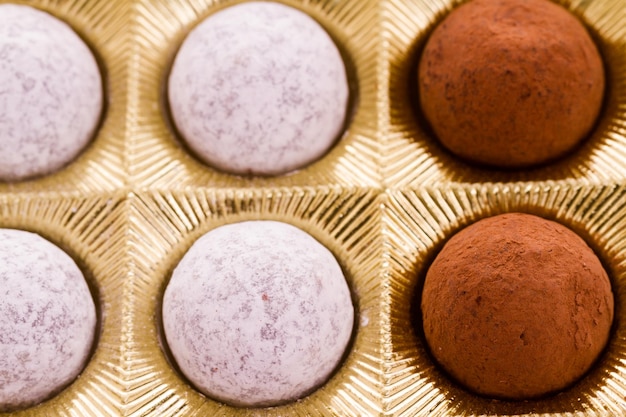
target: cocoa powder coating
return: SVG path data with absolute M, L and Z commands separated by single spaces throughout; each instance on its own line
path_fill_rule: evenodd
M 484 219 L 462 230 L 448 241 L 427 272 L 421 302 L 423 328 L 427 342 L 436 361 L 456 380 L 476 393 L 492 397 L 517 400 L 534 398 L 564 389 L 578 379 L 590 368 L 607 343 L 613 318 L 614 301 L 608 276 L 596 255 L 578 235 L 560 224 L 527 214 L 513 213 Z
M 452 11 L 433 32 L 426 45 L 419 66 L 419 94 L 421 109 L 441 143 L 456 155 L 474 162 L 500 167 L 523 167 L 549 162 L 567 153 L 589 134 L 600 112 L 605 85 L 603 65 L 599 52 L 582 23 L 564 8 L 546 0 L 473 0 Z

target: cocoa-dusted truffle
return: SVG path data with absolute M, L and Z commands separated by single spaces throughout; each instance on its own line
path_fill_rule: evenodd
M 196 241 L 177 266 L 165 291 L 162 311 L 165 336 L 171 352 L 182 372 L 200 391 L 213 398 L 237 406 L 270 406 L 297 399 L 309 393 L 327 380 L 341 360 L 352 333 L 354 312 L 349 290 L 341 269 L 331 252 L 312 237 L 294 226 L 274 221 L 248 221 L 220 227 L 209 232 Z
M 419 66 L 419 95 L 422 110 L 441 143 L 455 154 L 470 161 L 500 167 L 524 167 L 551 161 L 570 151 L 588 135 L 594 124 L 601 108 L 605 84 L 603 64 L 597 48 L 581 22 L 564 8 L 547 0 L 473 0 L 452 11 L 433 32 L 426 45 Z
M 171 113 L 176 126 L 187 144 L 205 163 L 224 171 L 236 174 L 279 175 L 301 168 L 323 156 L 335 142 L 342 130 L 346 116 L 349 92 L 344 62 L 333 40 L 315 20 L 297 9 L 274 2 L 248 2 L 229 7 L 210 16 L 192 30 L 178 51 L 170 74 L 168 91 Z
M 98 124 L 102 109 L 102 81 L 98 66 L 91 51 L 79 37 L 67 24 L 48 14 L 28 6 L 8 4 L 1 4 L 0 9 L 0 181 L 14 181 L 51 173 L 71 162 L 88 144 Z
M 59 391 L 76 378 L 83 368 L 93 344 L 96 322 L 95 306 L 82 272 L 68 255 L 55 245 L 35 234 L 19 230 L 0 229 L 0 412 L 30 406 L 45 400 Z
M 460 231 L 447 242 L 428 270 L 424 285 L 421 304 L 424 333 L 432 354 L 442 367 L 459 382 L 479 394 L 508 399 L 525 399 L 537 397 L 563 389 L 581 377 L 596 360 L 607 342 L 612 324 L 614 303 L 609 279 L 598 258 L 579 236 L 560 224 L 527 214 L 512 213 L 484 219 Z

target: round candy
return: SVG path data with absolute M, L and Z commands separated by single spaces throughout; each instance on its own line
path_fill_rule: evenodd
M 236 174 L 279 175 L 300 168 L 318 159 L 328 151 L 342 132 L 346 115 L 349 92 L 344 63 L 334 42 L 319 24 L 301 11 L 278 3 L 266 2 L 248 2 L 229 7 L 210 16 L 191 31 L 178 52 L 170 74 L 168 91 L 171 112 L 176 126 L 189 147 L 206 163 L 221 170 Z
M 421 304 L 424 333 L 433 356 L 450 375 L 474 392 L 493 397 L 517 400 L 539 397 L 565 388 L 582 376 L 598 358 L 608 340 L 614 312 L 614 302 L 609 279 L 600 261 L 589 246 L 576 234 L 560 224 L 527 214 L 511 213 L 481 220 L 460 231 L 448 241 L 428 270 L 424 285 Z
M 4 4 L 0 6 L 0 180 L 14 181 L 54 172 L 70 162 L 82 151 L 91 139 L 98 124 L 102 110 L 102 81 L 97 63 L 88 47 L 68 25 L 45 12 L 27 6 Z
M 580 21 L 561 6 L 547 0 L 472 0 L 452 11 L 433 32 L 426 45 L 419 66 L 419 96 L 422 110 L 441 143 L 456 155 L 477 163 L 500 167 L 523 167 L 549 162 L 571 150 L 587 136 L 595 123 L 602 105 L 605 83 L 603 63 L 596 46 Z
M 49 14 L 27 6 L 4 4 L 0 6 L 0 180 L 13 181 L 51 173 L 71 162 L 85 147 L 92 137 L 100 119 L 102 108 L 102 80 L 98 66 L 90 50 L 69 26 Z
M 8 411 L 33 405 L 49 398 L 75 379 L 84 367 L 93 344 L 96 322 L 95 306 L 82 272 L 68 255 L 55 245 L 35 234 L 18 230 L 0 229 L 0 411 Z
M 349 289 L 340 267 L 331 252 L 308 234 L 293 226 L 275 221 L 249 221 L 218 227 L 198 239 L 184 256 L 174 271 L 164 294 L 162 317 L 166 339 L 173 356 L 184 375 L 203 393 L 218 400 L 237 406 L 271 406 L 301 398 L 325 382 L 339 364 L 352 334 L 354 313 Z

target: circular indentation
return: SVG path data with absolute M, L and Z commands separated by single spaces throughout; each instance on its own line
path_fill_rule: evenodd
M 163 329 L 169 349 L 182 373 L 202 392 L 211 397 L 233 405 L 258 407 L 282 404 L 305 396 L 327 381 L 341 361 L 351 338 L 354 321 L 354 310 L 349 289 L 341 269 L 331 252 L 312 237 L 296 227 L 276 221 L 246 221 L 216 228 L 199 238 L 184 256 L 174 271 L 164 294 L 162 310 Z
M 91 352 L 96 330 L 96 311 L 92 297 L 82 272 L 70 257 L 61 249 L 38 235 L 20 230 L 0 229 L 0 411 L 8 411 L 37 404 L 55 394 L 76 378 L 83 368 Z
M 189 33 L 176 55 L 169 78 L 168 93 L 170 109 L 175 126 L 191 150 L 204 162 L 218 169 L 234 174 L 279 175 L 304 167 L 323 156 L 334 144 L 344 129 L 349 99 L 349 89 L 345 66 L 341 54 L 332 39 L 316 21 L 299 10 L 278 3 L 264 2 L 249 2 L 226 8 L 208 17 Z
M 0 180 L 16 181 L 54 172 L 71 162 L 87 145 L 99 124 L 103 105 L 102 78 L 96 61 L 90 49 L 67 24 L 46 13 L 28 6 L 3 4 L 0 11 Z
M 456 155 L 472 162 L 504 168 L 521 168 L 549 162 L 566 154 L 585 139 L 594 126 L 602 106 L 605 83 L 603 63 L 595 44 L 580 21 L 565 9 L 547 0 L 473 0 L 452 11 L 435 29 L 426 43 L 419 65 L 419 96 L 421 109 L 440 142 Z
M 609 337 L 613 318 L 614 301 L 609 279 L 600 261 L 589 246 L 576 234 L 560 224 L 527 214 L 511 213 L 484 219 L 465 228 L 451 238 L 439 253 L 427 272 L 421 297 L 421 312 L 424 335 L 433 357 L 454 379 L 478 394 L 493 397 L 518 400 L 540 397 L 566 388 L 588 371 L 605 347 Z

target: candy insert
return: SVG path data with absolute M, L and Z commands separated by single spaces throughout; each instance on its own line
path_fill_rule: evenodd
M 107 2 L 96 4 L 78 0 L 60 4 L 29 2 L 28 7 L 39 10 L 51 19 L 55 18 L 68 25 L 70 30 L 75 32 L 88 49 L 86 53 L 91 53 L 96 62 L 87 63 L 102 79 L 92 84 L 93 89 L 91 93 L 85 90 L 86 83 L 77 84 L 82 77 L 78 73 L 68 79 L 63 74 L 72 74 L 69 67 L 58 59 L 59 52 L 56 47 L 47 48 L 53 59 L 54 77 L 64 79 L 69 84 L 66 95 L 63 86 L 47 87 L 53 95 L 46 99 L 33 98 L 31 106 L 44 105 L 48 99 L 50 105 L 42 110 L 55 120 L 46 121 L 40 116 L 31 116 L 24 121 L 30 129 L 43 131 L 46 136 L 56 134 L 51 125 L 59 124 L 66 118 L 74 117 L 67 110 L 70 101 L 64 96 L 71 93 L 86 103 L 92 98 L 91 119 L 81 117 L 81 124 L 76 120 L 65 120 L 70 129 L 63 134 L 59 126 L 57 144 L 79 133 L 82 124 L 84 142 L 70 158 L 54 168 L 54 172 L 39 172 L 36 178 L 0 182 L 0 192 L 20 191 L 25 193 L 76 192 L 86 193 L 97 192 L 112 192 L 124 185 L 123 162 L 126 111 L 123 106 L 127 96 L 124 81 L 127 64 L 127 50 L 121 46 L 126 35 L 129 5 L 125 2 Z M 36 146 L 24 150 L 33 158 L 39 158 L 47 152 Z M 25 97 L 29 101 L 28 94 L 37 94 L 42 84 L 36 82 Z M 53 101 L 64 94 L 63 104 L 58 107 Z M 29 75 L 32 79 L 40 79 L 44 74 L 39 70 L 37 76 Z M 2 2 L 3 7 L 27 7 L 21 5 L 15 6 Z M 88 107 L 81 105 L 79 112 L 87 112 Z M 27 88 L 31 82 L 24 78 L 24 84 Z M 17 108 L 14 103 L 8 107 L 13 110 Z M 101 102 L 94 101 L 100 94 Z M 49 40 L 55 41 L 56 37 L 51 35 Z M 11 163 L 17 162 L 17 158 L 12 158 Z M 51 78 L 45 82 L 53 84 Z M 41 38 L 39 43 L 46 43 Z M 67 152 L 68 147 L 60 152 Z
M 119 415 L 120 385 L 109 377 L 112 371 L 119 372 L 121 359 L 119 324 L 121 320 L 124 302 L 120 280 L 119 256 L 120 250 L 115 248 L 123 242 L 119 238 L 125 231 L 117 226 L 122 218 L 120 199 L 112 196 L 104 198 L 44 198 L 40 197 L 28 198 L 5 194 L 0 197 L 0 227 L 10 229 L 15 229 L 37 234 L 60 248 L 76 262 L 90 289 L 82 296 L 91 297 L 95 306 L 97 320 L 93 336 L 93 345 L 88 347 L 86 364 L 62 391 L 42 403 L 11 414 L 20 415 L 61 415 L 67 412 L 69 403 L 78 410 L 90 410 L 97 415 Z M 80 306 L 79 301 L 72 309 Z
M 556 417 L 568 412 L 583 415 L 622 415 L 624 410 L 626 336 L 623 329 L 624 225 L 624 133 L 623 112 L 626 59 L 622 48 L 626 36 L 623 0 L 605 0 L 567 4 L 588 26 L 607 64 L 608 94 L 604 112 L 590 141 L 567 161 L 544 170 L 514 174 L 477 170 L 447 158 L 416 121 L 405 85 L 416 64 L 414 51 L 419 50 L 431 29 L 454 5 L 445 0 L 362 0 L 279 1 L 309 14 L 327 30 L 344 56 L 351 92 L 356 91 L 354 112 L 344 136 L 323 158 L 295 173 L 274 178 L 248 178 L 222 173 L 198 162 L 180 143 L 169 123 L 165 98 L 166 79 L 176 51 L 189 31 L 205 17 L 242 1 L 215 1 L 115 0 L 108 2 L 73 0 L 66 2 L 37 1 L 32 4 L 69 23 L 93 49 L 105 79 L 107 108 L 102 125 L 92 143 L 74 162 L 55 174 L 14 184 L 0 184 L 0 226 L 37 232 L 58 244 L 86 265 L 101 313 L 101 332 L 91 359 L 77 380 L 49 401 L 14 415 L 172 416 L 177 415 L 505 415 L 539 412 Z M 448 235 L 481 217 L 511 211 L 529 212 L 557 220 L 587 239 L 604 262 L 614 285 L 616 310 L 614 329 L 604 356 L 580 382 L 557 397 L 525 403 L 487 402 L 452 383 L 431 360 L 420 335 L 413 332 L 410 317 L 411 297 L 420 284 L 422 270 Z M 187 248 L 203 233 L 225 224 L 258 219 L 284 221 L 305 230 L 330 249 L 341 264 L 351 287 L 357 320 L 354 337 L 343 362 L 327 383 L 295 404 L 263 409 L 228 407 L 201 394 L 177 371 L 160 343 L 160 305 L 167 279 Z
M 350 96 L 343 133 L 334 142 L 334 146 L 316 161 L 297 171 L 268 178 L 260 176 L 249 178 L 222 172 L 201 162 L 187 150 L 170 117 L 166 86 L 176 55 L 188 34 L 206 18 L 227 12 L 228 8 L 243 2 L 205 3 L 181 6 L 167 1 L 139 2 L 137 9 L 140 17 L 136 22 L 138 47 L 136 51 L 137 59 L 133 64 L 132 90 L 138 92 L 137 112 L 131 119 L 134 131 L 129 140 L 130 176 L 134 183 L 162 189 L 183 189 L 188 186 L 200 187 L 265 186 L 311 186 L 333 184 L 372 186 L 378 183 L 380 174 L 376 162 L 380 155 L 378 132 L 376 48 L 372 48 L 376 41 L 376 30 L 372 30 L 377 18 L 377 11 L 369 2 L 331 3 L 290 1 L 280 2 L 310 16 L 328 33 L 341 54 L 345 67 Z
M 622 309 L 625 293 L 624 286 L 626 250 L 622 223 L 626 212 L 626 191 L 625 187 L 605 186 L 589 187 L 548 185 L 529 187 L 522 184 L 489 184 L 484 186 L 464 187 L 451 187 L 443 191 L 432 189 L 392 193 L 388 202 L 390 209 L 389 228 L 394 256 L 391 265 L 391 349 L 390 356 L 394 358 L 389 365 L 387 384 L 393 385 L 399 395 L 389 397 L 386 408 L 396 413 L 410 415 L 425 410 L 436 410 L 457 415 L 512 415 L 535 413 L 557 416 L 563 413 L 595 410 L 602 403 L 602 408 L 618 414 L 623 407 L 622 398 L 626 385 L 620 375 L 626 370 L 621 362 L 625 359 Z M 473 394 L 456 383 L 441 370 L 429 353 L 421 326 L 419 309 L 421 293 L 426 272 L 443 245 L 452 235 L 480 219 L 511 212 L 529 213 L 557 221 L 583 237 L 602 261 L 611 281 L 615 302 L 615 318 L 607 346 L 598 360 L 577 383 L 555 395 L 533 401 L 496 401 Z M 416 330 L 413 334 L 403 330 L 410 326 Z
M 417 97 L 417 68 L 428 39 L 435 29 L 459 3 L 443 0 L 420 0 L 416 2 L 405 0 L 382 2 L 386 13 L 385 22 L 388 29 L 388 85 L 389 101 L 388 150 L 383 177 L 397 188 L 417 188 L 424 184 L 473 183 L 487 180 L 493 182 L 570 180 L 593 181 L 614 181 L 624 177 L 625 171 L 621 161 L 626 150 L 621 139 L 626 119 L 623 105 L 626 101 L 626 58 L 621 50 L 626 37 L 622 23 L 626 17 L 626 10 L 620 0 L 611 0 L 591 3 L 581 2 L 557 2 L 582 21 L 594 41 L 602 57 L 606 74 L 606 91 L 600 116 L 587 138 L 574 152 L 562 159 L 541 167 L 519 170 L 488 169 L 472 165 L 453 155 L 439 143 L 424 116 Z
M 329 189 L 319 189 L 301 193 L 288 191 L 262 192 L 258 190 L 231 196 L 226 193 L 155 193 L 137 196 L 132 202 L 138 221 L 135 229 L 139 238 L 138 247 L 146 247 L 148 242 L 161 242 L 137 257 L 137 279 L 132 283 L 133 293 L 146 295 L 133 300 L 132 308 L 135 326 L 146 329 L 146 332 L 136 333 L 130 350 L 132 359 L 129 365 L 141 376 L 132 382 L 134 398 L 130 402 L 137 405 L 136 412 L 168 413 L 180 407 L 202 413 L 226 412 L 233 415 L 245 415 L 256 413 L 259 409 L 230 407 L 200 394 L 168 362 L 167 345 L 162 335 L 160 313 L 161 307 L 154 301 L 162 299 L 170 275 L 189 248 L 201 236 L 224 225 L 230 225 L 249 220 L 272 220 L 288 223 L 306 232 L 331 251 L 341 266 L 352 293 L 355 310 L 355 328 L 352 340 L 332 377 L 309 395 L 299 401 L 261 410 L 268 415 L 281 415 L 294 412 L 309 414 L 341 414 L 343 409 L 364 415 L 376 414 L 380 408 L 380 369 L 377 336 L 380 329 L 380 290 L 377 279 L 378 261 L 372 254 L 380 250 L 374 227 L 379 216 L 376 211 L 375 194 L 359 192 L 351 193 Z M 163 234 L 173 237 L 171 242 L 163 241 Z M 161 404 L 155 412 L 150 408 Z M 153 259 L 164 259 L 157 264 Z

